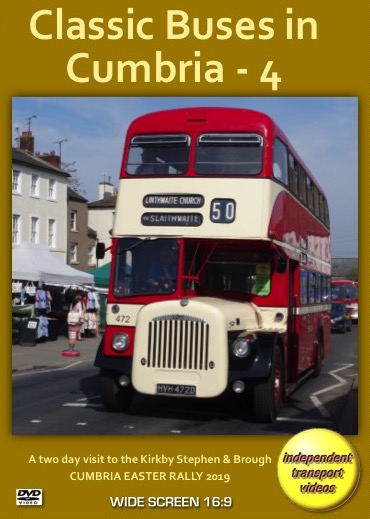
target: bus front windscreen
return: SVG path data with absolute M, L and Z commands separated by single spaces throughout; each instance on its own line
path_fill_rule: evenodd
M 129 153 L 126 166 L 126 170 L 129 175 L 143 175 L 148 176 L 152 175 L 156 176 L 185 173 L 188 169 L 189 164 L 190 138 L 184 134 L 153 134 L 151 135 L 141 135 L 133 137 L 130 143 Z
M 195 172 L 202 175 L 246 175 L 251 176 L 259 174 L 262 170 L 263 162 L 263 141 L 262 137 L 256 134 L 204 134 L 198 137 L 195 162 Z
M 332 287 L 332 299 L 333 301 L 338 300 L 357 300 L 358 298 L 358 286 L 354 284 L 355 285 L 349 284 L 333 284 Z
M 149 294 L 167 294 L 171 293 L 176 289 L 177 283 L 177 278 L 179 247 L 178 241 L 174 239 L 143 240 L 135 238 L 124 238 L 119 240 L 116 250 L 116 259 L 115 264 L 113 293 L 116 298 Z

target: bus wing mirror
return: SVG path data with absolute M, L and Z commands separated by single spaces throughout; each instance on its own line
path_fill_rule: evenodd
M 287 266 L 287 259 L 283 257 L 279 257 L 277 260 L 277 263 L 276 268 L 277 272 L 281 274 L 285 273 Z
M 106 249 L 105 248 L 105 244 L 102 242 L 98 242 L 96 246 L 96 259 L 102 259 L 105 257 L 105 253 Z

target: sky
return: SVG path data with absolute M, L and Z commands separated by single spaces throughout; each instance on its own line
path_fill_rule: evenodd
M 219 106 L 249 108 L 264 112 L 273 118 L 289 138 L 292 144 L 326 193 L 329 205 L 332 236 L 332 257 L 337 258 L 358 257 L 358 98 L 354 97 L 12 97 L 12 146 L 17 147 L 16 133 L 28 130 L 28 119 L 35 141 L 35 152 L 48 153 L 53 149 L 58 154 L 61 149 L 62 163 L 76 171 L 83 194 L 90 202 L 98 200 L 99 183 L 107 179 L 117 187 L 126 131 L 131 121 L 140 115 L 157 110 L 195 106 Z

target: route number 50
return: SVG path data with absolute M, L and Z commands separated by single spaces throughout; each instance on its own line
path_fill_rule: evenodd
M 226 199 L 218 198 L 212 200 L 211 205 L 211 209 L 210 218 L 212 222 L 217 223 L 231 223 L 235 220 L 236 210 L 236 204 L 235 200 L 231 199 Z

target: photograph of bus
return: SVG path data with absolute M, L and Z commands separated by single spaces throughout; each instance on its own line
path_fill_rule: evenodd
M 106 410 L 117 411 L 128 409 L 135 393 L 183 398 L 213 398 L 228 392 L 238 398 L 249 395 L 256 421 L 267 423 L 274 422 L 284 401 L 306 376 L 319 376 L 323 361 L 330 350 L 331 330 L 330 316 L 331 270 L 330 225 L 327 198 L 318 181 L 278 125 L 267 114 L 247 109 L 212 107 L 193 107 L 148 113 L 131 122 L 125 140 L 110 251 L 106 251 L 103 243 L 97 245 L 97 257 L 112 254 L 105 333 L 94 361 L 99 370 L 101 396 Z

